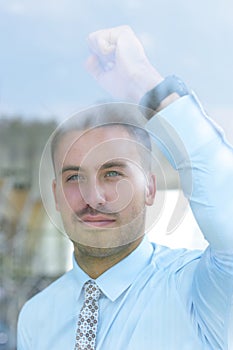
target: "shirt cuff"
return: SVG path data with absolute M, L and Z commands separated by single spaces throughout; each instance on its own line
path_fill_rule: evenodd
M 204 147 L 213 140 L 217 138 L 225 141 L 222 129 L 209 118 L 204 111 L 196 96 L 194 94 L 190 95 L 187 95 L 174 102 L 158 113 L 147 122 L 146 127 L 147 130 L 173 166 L 177 170 L 186 163 L 190 163 L 192 156 L 199 152 L 200 148 Z

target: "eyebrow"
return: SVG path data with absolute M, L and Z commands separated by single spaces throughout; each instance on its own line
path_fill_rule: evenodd
M 127 168 L 127 164 L 121 161 L 112 161 L 105 163 L 99 168 L 103 170 L 112 168 L 114 167 Z M 78 172 L 82 169 L 81 168 L 80 166 L 69 165 L 64 167 L 63 167 L 60 173 L 61 174 L 63 174 L 68 171 L 74 171 Z
M 128 167 L 127 164 L 121 161 L 112 161 L 105 163 L 99 168 L 103 170 L 115 167 L 126 168 Z
M 76 171 L 76 172 L 80 171 L 81 167 L 80 169 L 80 166 L 73 166 L 71 165 L 69 166 L 70 165 L 63 167 L 60 173 L 61 174 L 63 174 L 68 171 Z

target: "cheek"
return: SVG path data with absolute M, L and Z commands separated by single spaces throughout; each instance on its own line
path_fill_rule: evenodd
M 112 202 L 117 200 L 119 196 L 119 184 L 122 182 L 120 181 L 116 182 L 103 182 L 101 185 L 100 191 L 104 196 L 106 200 L 106 202 Z
M 140 180 L 134 183 L 134 190 L 135 188 L 134 195 L 132 200 L 132 204 L 135 210 L 139 212 L 143 211 L 145 209 L 146 205 L 146 191 L 147 185 L 145 181 L 145 178 L 141 178 Z
M 108 209 L 114 212 L 121 212 L 125 210 L 130 204 L 132 200 L 134 191 L 133 187 L 131 182 L 125 179 L 122 179 L 122 180 L 110 182 L 104 185 L 103 187 L 103 191 L 106 203 L 108 205 Z
M 79 188 L 77 185 L 73 184 L 70 184 L 60 188 L 59 194 L 58 196 L 59 204 L 61 208 L 65 208 L 76 209 L 79 204 L 80 204 L 82 199 Z
M 135 178 L 133 183 L 134 193 L 134 197 L 137 197 L 142 199 L 144 198 L 145 200 L 145 194 L 147 186 L 147 182 L 145 176 L 142 175 Z
M 146 186 L 144 181 L 131 181 L 131 183 L 125 184 L 125 185 L 122 189 L 119 199 L 119 203 L 123 203 L 125 206 L 121 209 L 124 209 L 121 211 L 122 215 L 127 215 L 130 217 L 134 217 L 138 215 L 144 211 L 146 204 L 145 196 Z

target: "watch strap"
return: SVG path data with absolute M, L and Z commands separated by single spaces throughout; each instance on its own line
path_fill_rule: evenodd
M 187 87 L 181 79 L 174 75 L 169 75 L 171 76 L 168 76 L 160 83 L 151 90 L 146 93 L 142 98 L 139 104 L 145 107 L 155 111 L 157 110 L 163 100 L 167 97 L 173 93 L 177 93 L 180 97 L 187 95 L 191 92 L 189 90 Z

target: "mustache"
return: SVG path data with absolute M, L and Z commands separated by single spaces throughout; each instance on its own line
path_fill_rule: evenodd
M 87 206 L 79 211 L 74 213 L 74 216 L 80 218 L 85 215 L 94 215 L 92 216 L 101 215 L 111 215 L 111 217 L 115 216 L 116 218 L 118 215 L 118 213 L 112 211 L 107 209 L 107 208 L 101 206 L 101 208 L 93 208 L 89 206 Z

